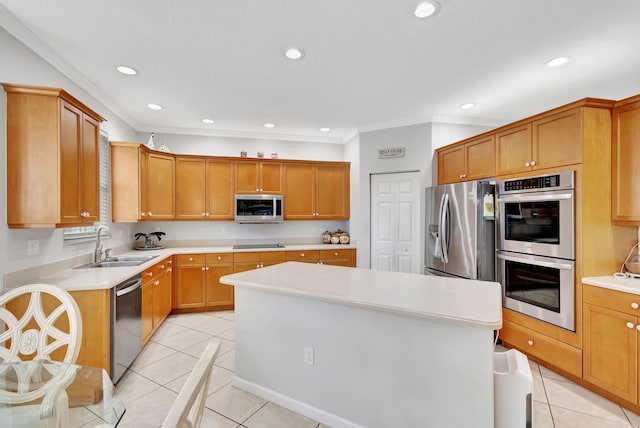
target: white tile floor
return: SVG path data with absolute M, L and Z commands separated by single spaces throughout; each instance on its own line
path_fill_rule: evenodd
M 140 428 L 160 426 L 176 396 L 208 341 L 213 339 L 221 341 L 220 351 L 214 367 L 202 427 L 222 428 L 329 428 L 319 423 L 231 386 L 234 368 L 234 312 L 224 311 L 169 316 L 119 383 L 117 389 L 127 409 L 120 426 Z M 640 428 L 640 416 L 617 405 L 538 364 L 530 362 L 534 383 L 534 428 L 609 428 Z

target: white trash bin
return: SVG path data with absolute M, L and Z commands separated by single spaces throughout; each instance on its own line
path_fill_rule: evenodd
M 527 357 L 516 349 L 511 349 L 505 352 L 493 352 L 494 380 L 494 400 L 495 428 L 533 428 L 532 394 L 533 390 L 533 381 Z

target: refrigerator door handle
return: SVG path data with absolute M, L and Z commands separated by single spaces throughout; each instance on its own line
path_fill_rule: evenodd
M 440 241 L 442 253 L 441 258 L 442 262 L 446 264 L 448 263 L 449 241 L 450 237 L 448 228 L 449 204 L 449 196 L 446 192 L 442 198 L 441 202 L 440 213 Z

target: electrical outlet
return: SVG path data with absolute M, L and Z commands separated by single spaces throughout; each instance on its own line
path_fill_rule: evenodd
M 38 255 L 40 251 L 39 248 L 39 241 L 40 240 L 37 239 L 33 240 L 28 240 L 27 244 L 27 255 L 31 256 L 36 255 Z
M 223 234 L 227 234 L 229 231 L 229 227 L 227 225 L 223 225 L 222 228 L 222 232 Z
M 307 346 L 308 347 L 304 347 L 304 360 L 305 364 L 312 366 L 314 365 L 314 348 Z
M 317 226 L 316 224 L 312 224 L 311 228 L 311 232 L 313 233 L 317 233 Z

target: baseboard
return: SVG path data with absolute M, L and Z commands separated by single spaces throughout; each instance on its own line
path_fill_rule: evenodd
M 332 428 L 366 428 L 361 425 L 355 423 L 344 419 L 336 415 L 315 407 L 259 385 L 238 377 L 234 375 L 232 383 L 234 386 L 245 391 L 253 394 L 297 413 L 317 421 Z

